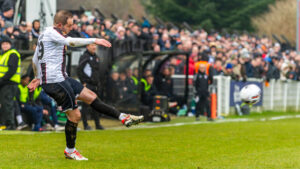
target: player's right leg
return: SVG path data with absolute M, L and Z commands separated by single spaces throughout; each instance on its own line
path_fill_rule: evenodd
M 136 116 L 128 114 L 122 113 L 117 110 L 113 107 L 106 104 L 100 100 L 94 92 L 89 89 L 85 87 L 84 87 L 79 96 L 78 99 L 83 101 L 87 104 L 91 105 L 91 107 L 99 112 L 110 116 L 118 119 L 122 121 L 122 122 L 125 126 L 129 127 L 132 125 L 134 125 L 139 123 L 145 118 L 142 116 Z
M 119 112 L 118 110 L 111 106 L 106 104 L 100 100 L 94 92 L 87 88 L 77 81 L 71 78 L 67 78 L 66 80 L 72 87 L 73 91 L 75 95 L 79 95 L 77 99 L 82 101 L 89 105 L 98 112 L 102 113 L 115 118 L 121 120 L 124 125 L 128 127 L 132 125 L 140 123 L 144 118 L 143 116 L 136 116 Z

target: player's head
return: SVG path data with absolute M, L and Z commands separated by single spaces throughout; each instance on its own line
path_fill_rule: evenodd
M 54 26 L 58 28 L 63 31 L 63 33 L 67 34 L 72 30 L 73 24 L 73 17 L 71 12 L 64 10 L 60 10 L 62 11 L 57 12 L 55 16 L 54 17 Z

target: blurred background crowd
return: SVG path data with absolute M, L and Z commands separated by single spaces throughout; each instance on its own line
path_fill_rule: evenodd
M 208 61 L 217 71 L 217 75 L 228 75 L 237 80 L 245 80 L 248 78 L 276 79 L 285 80 L 289 79 L 294 80 L 300 80 L 300 55 L 297 55 L 296 51 L 282 48 L 280 43 L 275 43 L 270 39 L 266 37 L 261 37 L 246 33 L 237 34 L 221 33 L 213 30 L 207 31 L 203 29 L 195 30 L 193 32 L 176 27 L 166 27 L 162 25 L 153 25 L 145 18 L 143 22 L 138 22 L 134 19 L 113 21 L 109 19 L 103 20 L 98 19 L 94 16 L 88 16 L 84 14 L 78 16 L 74 14 L 74 22 L 73 29 L 68 36 L 74 37 L 93 38 L 104 38 L 113 41 L 121 41 L 141 39 L 147 41 L 147 45 L 144 46 L 144 50 L 152 50 L 156 52 L 175 50 L 191 51 L 190 57 L 189 74 L 194 74 L 195 70 L 195 63 L 201 60 Z M 13 9 L 5 8 L 2 13 L 0 18 L 1 30 L 1 35 L 6 36 L 10 38 L 14 47 L 19 50 L 34 49 L 35 44 L 40 33 L 41 33 L 39 20 L 34 20 L 32 23 L 23 21 L 18 25 L 14 25 L 11 21 L 13 14 Z M 170 61 L 170 66 L 174 66 L 176 74 L 184 74 L 184 63 L 185 59 L 183 56 L 179 56 Z
M 211 77 L 217 75 L 230 76 L 232 80 L 241 81 L 246 81 L 250 78 L 256 78 L 263 79 L 267 83 L 272 79 L 285 81 L 290 80 L 300 81 L 300 57 L 295 50 L 293 50 L 264 36 L 257 36 L 246 32 L 240 33 L 231 33 L 200 29 L 192 30 L 178 27 L 174 25 L 168 26 L 157 23 L 152 23 L 145 17 L 141 22 L 131 18 L 127 20 L 122 20 L 117 18 L 109 19 L 100 19 L 95 15 L 77 14 L 75 13 L 73 17 L 74 21 L 73 30 L 67 35 L 72 37 L 93 38 L 104 38 L 112 42 L 123 41 L 133 41 L 142 40 L 147 42 L 143 44 L 143 51 L 165 52 L 166 51 L 180 51 L 189 52 L 188 69 L 188 74 L 191 75 L 202 73 L 210 77 L 208 79 L 204 76 L 197 76 L 193 82 L 198 93 L 196 95 L 202 96 L 201 92 L 207 93 L 208 87 L 204 89 L 198 88 L 195 86 L 199 83 L 203 86 L 207 86 L 212 83 Z M 110 78 L 106 84 L 108 89 L 111 89 L 111 93 L 105 97 L 109 103 L 115 103 L 121 100 L 125 103 L 133 103 L 137 101 L 137 83 L 143 83 L 141 103 L 152 108 L 154 95 L 164 95 L 168 97 L 171 103 L 180 107 L 184 106 L 182 98 L 174 93 L 172 75 L 181 75 L 186 73 L 186 61 L 187 57 L 184 55 L 177 55 L 176 57 L 172 57 L 163 68 L 159 75 L 154 75 L 151 70 L 146 70 L 141 81 L 137 81 L 138 75 L 138 68 L 128 69 L 123 72 L 114 71 L 110 73 Z M 0 32 L 2 42 L 9 42 L 11 46 L 19 51 L 24 50 L 34 50 L 39 36 L 42 32 L 39 19 L 32 22 L 20 21 L 20 24 L 13 24 L 14 10 L 13 4 L 9 1 L 1 1 Z M 36 98 L 28 99 L 31 101 L 16 99 L 16 104 L 21 108 L 20 112 L 34 112 L 32 116 L 35 131 L 41 130 L 41 126 L 42 121 L 50 128 L 61 129 L 58 123 L 55 103 L 40 91 L 38 94 L 41 98 L 39 104 L 35 103 Z M 98 68 L 90 62 L 84 59 L 84 55 L 91 56 L 96 56 L 96 48 L 92 46 L 88 46 L 85 53 L 80 60 L 78 65 L 77 75 L 79 79 L 83 84 L 95 89 L 95 91 L 101 96 L 101 87 L 95 77 L 100 77 L 96 72 Z M 28 84 L 31 77 L 28 73 L 22 76 L 22 81 L 19 86 L 20 92 Z M 20 129 L 27 126 L 19 115 L 23 113 L 15 113 L 18 124 Z M 99 123 L 99 117 L 94 117 L 97 130 L 103 128 Z M 85 129 L 90 129 L 85 114 L 83 117 Z M 32 106 L 28 109 L 24 109 L 24 101 Z M 200 82 L 202 77 L 205 82 Z M 205 67 L 200 66 L 204 63 Z M 207 105 L 198 105 L 204 107 Z M 83 109 L 86 109 L 83 104 Z

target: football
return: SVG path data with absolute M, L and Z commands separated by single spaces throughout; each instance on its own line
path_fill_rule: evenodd
M 248 104 L 255 104 L 259 102 L 260 100 L 261 94 L 261 90 L 257 85 L 253 84 L 250 84 L 245 86 L 241 89 L 240 94 L 240 96 L 242 101 Z

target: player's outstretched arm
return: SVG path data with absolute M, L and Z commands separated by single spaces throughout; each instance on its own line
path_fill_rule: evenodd
M 112 46 L 110 42 L 104 39 L 92 38 L 76 38 L 68 37 L 66 38 L 65 39 L 64 44 L 72 47 L 78 47 L 94 43 L 98 45 L 100 45 L 106 47 L 110 47 Z

